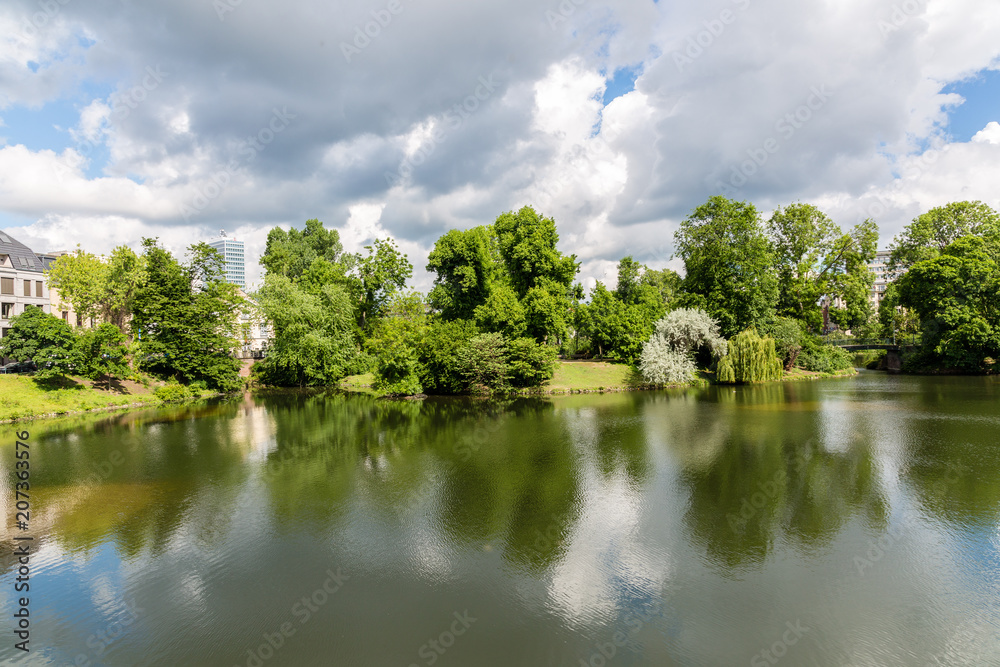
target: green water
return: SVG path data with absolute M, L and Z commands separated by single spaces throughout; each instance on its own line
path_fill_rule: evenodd
M 872 373 L 850 379 L 753 387 L 484 402 L 456 399 L 392 402 L 342 394 L 256 396 L 204 406 L 2 427 L 3 509 L 1 662 L 22 665 L 337 666 L 825 665 L 1000 665 L 1000 383 L 996 379 L 894 377 Z M 30 654 L 13 647 L 14 579 L 14 432 L 31 431 L 32 536 Z

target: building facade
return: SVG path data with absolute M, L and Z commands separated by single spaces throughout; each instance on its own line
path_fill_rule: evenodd
M 6 336 L 12 318 L 33 307 L 40 308 L 47 313 L 51 313 L 48 285 L 44 270 L 44 262 L 35 252 L 6 233 L 0 231 L 0 337 Z
M 904 271 L 891 271 L 889 266 L 890 262 L 891 252 L 887 250 L 877 251 L 875 258 L 868 266 L 876 278 L 870 296 L 871 302 L 877 311 L 885 295 L 888 285 L 900 277 Z
M 244 242 L 226 236 L 224 230 L 221 234 L 221 238 L 208 242 L 209 246 L 217 250 L 222 254 L 225 261 L 225 273 L 227 282 L 237 285 L 242 289 L 246 289 L 245 268 L 245 253 Z

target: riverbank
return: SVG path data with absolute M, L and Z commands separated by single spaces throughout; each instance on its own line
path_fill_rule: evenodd
M 580 393 L 613 393 L 617 392 L 651 390 L 666 387 L 652 386 L 644 382 L 641 376 L 630 366 L 600 361 L 578 360 L 559 360 L 553 378 L 537 387 L 518 390 L 519 395 L 554 395 Z M 828 373 L 819 373 L 796 368 L 785 373 L 781 381 L 800 381 L 849 377 L 858 374 L 854 368 Z M 372 386 L 374 379 L 372 373 L 345 378 L 339 385 L 341 389 L 358 392 L 373 393 Z M 700 370 L 697 380 L 689 384 L 669 385 L 673 387 L 704 386 L 709 385 L 714 374 Z
M 24 375 L 0 375 L 0 423 L 92 412 L 162 405 L 163 401 L 153 393 L 158 387 L 165 386 L 162 382 L 152 381 L 147 385 L 132 381 L 117 382 L 112 390 L 96 387 L 92 381 L 78 377 L 72 377 L 57 385 L 49 385 L 36 382 L 32 377 Z M 215 393 L 206 391 L 191 398 L 202 398 Z

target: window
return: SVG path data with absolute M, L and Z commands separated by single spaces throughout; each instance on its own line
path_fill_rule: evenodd
M 14 295 L 14 278 L 0 278 L 0 294 L 9 295 Z
M 69 315 L 68 311 L 62 311 L 61 316 L 62 314 L 62 319 L 67 322 L 69 321 Z
M 43 281 L 35 281 L 35 296 L 39 298 L 44 298 L 43 289 Z
M 76 326 L 78 327 L 82 327 L 83 323 L 82 317 L 79 313 L 76 316 Z
M 24 280 L 24 287 L 23 296 L 27 297 L 31 297 L 31 280 Z
M 0 319 L 9 319 L 13 316 L 14 312 L 14 303 L 2 303 L 0 306 Z

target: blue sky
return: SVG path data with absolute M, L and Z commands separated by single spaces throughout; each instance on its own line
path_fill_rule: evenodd
M 977 73 L 974 77 L 946 86 L 942 92 L 959 94 L 966 99 L 964 103 L 949 111 L 949 121 L 947 130 L 956 141 L 968 141 L 991 121 L 1000 121 L 1000 71 L 987 69 Z

